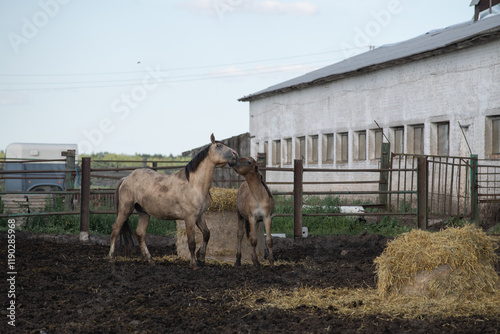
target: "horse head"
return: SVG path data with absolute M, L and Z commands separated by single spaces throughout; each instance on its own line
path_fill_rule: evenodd
M 231 166 L 237 173 L 243 176 L 244 176 L 255 171 L 256 172 L 258 173 L 258 162 L 254 159 L 250 157 L 242 157 L 238 159 L 237 160 L 235 164 Z
M 211 138 L 211 144 L 209 148 L 209 152 L 208 155 L 211 161 L 218 167 L 222 167 L 228 164 L 231 166 L 236 162 L 239 156 L 237 152 L 219 141 L 216 141 L 214 136 L 212 133 Z

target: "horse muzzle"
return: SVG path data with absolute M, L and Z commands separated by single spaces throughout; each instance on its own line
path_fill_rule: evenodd
M 228 161 L 228 165 L 231 167 L 235 165 L 238 161 L 239 157 L 239 155 L 236 151 L 232 150 L 231 151 L 232 156 L 230 157 Z

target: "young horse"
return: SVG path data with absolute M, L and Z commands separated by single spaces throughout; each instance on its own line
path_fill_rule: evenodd
M 238 230 L 237 235 L 238 239 L 238 243 L 235 266 L 241 265 L 241 242 L 246 229 L 247 236 L 253 248 L 252 259 L 254 266 L 260 266 L 256 253 L 257 238 L 256 235 L 256 223 L 264 222 L 266 230 L 266 242 L 269 253 L 269 263 L 272 268 L 274 264 L 272 248 L 273 244 L 271 233 L 271 216 L 274 211 L 275 204 L 274 199 L 269 189 L 263 180 L 262 175 L 258 168 L 258 164 L 252 157 L 246 158 L 241 157 L 232 167 L 237 173 L 245 177 L 245 182 L 240 186 L 237 197 Z
M 109 258 L 113 260 L 115 248 L 115 241 L 120 233 L 131 232 L 129 225 L 129 217 L 135 208 L 139 216 L 139 220 L 136 233 L 142 253 L 151 263 L 152 259 L 145 242 L 147 228 L 151 215 L 159 219 L 172 220 L 185 220 L 186 231 L 191 258 L 191 265 L 193 269 L 198 268 L 195 256 L 196 244 L 195 239 L 195 224 L 200 229 L 203 235 L 203 243 L 196 254 L 196 257 L 200 264 L 204 263 L 207 244 L 210 237 L 210 232 L 205 222 L 204 213 L 209 206 L 211 201 L 209 191 L 212 181 L 215 167 L 223 167 L 227 162 L 231 165 L 236 162 L 238 155 L 236 151 L 215 140 L 213 133 L 210 144 L 190 161 L 182 170 L 173 175 L 164 175 L 150 169 L 138 169 L 118 182 L 115 194 L 115 199 L 117 207 L 117 218 L 112 228 Z

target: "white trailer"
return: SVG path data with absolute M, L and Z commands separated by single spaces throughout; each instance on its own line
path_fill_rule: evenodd
M 74 150 L 76 155 L 77 149 L 77 144 L 56 144 L 34 143 L 12 143 L 6 147 L 6 156 L 5 171 L 51 170 L 56 171 L 65 169 L 65 161 L 39 161 L 44 160 L 64 159 L 61 153 L 70 150 Z M 9 178 L 5 180 L 5 191 L 17 191 L 21 192 L 26 191 L 45 191 L 64 190 L 65 187 L 64 178 L 65 173 L 26 173 L 4 174 L 8 177 L 21 177 L 19 178 Z M 54 179 L 50 179 L 51 175 Z

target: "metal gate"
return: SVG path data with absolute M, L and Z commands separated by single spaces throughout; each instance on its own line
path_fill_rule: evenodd
M 474 175 L 473 168 L 475 162 L 474 158 L 462 157 L 440 156 L 425 156 L 427 160 L 428 179 L 427 182 L 427 193 L 428 217 L 431 219 L 438 219 L 451 216 L 464 217 L 473 217 L 473 196 L 471 179 Z M 410 170 L 409 172 L 391 172 L 389 184 L 391 190 L 396 190 L 396 193 L 390 196 L 390 205 L 399 211 L 412 210 L 416 207 L 416 196 L 413 194 L 400 194 L 397 192 L 402 190 L 413 191 L 417 189 L 416 178 L 416 173 L 411 169 L 416 169 L 417 159 L 422 155 L 400 154 L 393 154 L 391 156 L 390 166 L 395 169 Z

